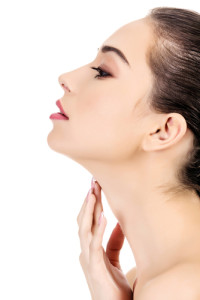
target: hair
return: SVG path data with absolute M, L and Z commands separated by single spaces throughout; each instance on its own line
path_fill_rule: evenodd
M 152 72 L 153 86 L 149 98 L 149 105 L 151 110 L 161 113 L 170 113 L 175 112 L 181 114 L 185 119 L 187 124 L 187 128 L 191 130 L 193 134 L 193 146 L 187 155 L 186 160 L 176 172 L 176 178 L 180 189 L 194 190 L 200 198 L 200 14 L 191 10 L 169 7 L 159 7 L 151 9 L 146 18 L 150 23 L 153 33 L 153 41 L 148 50 L 147 57 L 147 62 Z

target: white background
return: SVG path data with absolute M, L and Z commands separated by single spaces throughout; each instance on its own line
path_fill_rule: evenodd
M 76 219 L 85 197 L 90 187 L 91 175 L 81 166 L 67 157 L 51 150 L 47 143 L 47 136 L 54 126 L 49 118 L 50 114 L 59 111 L 55 103 L 64 93 L 58 83 L 58 76 L 63 73 L 79 67 L 93 60 L 96 56 L 98 47 L 115 31 L 120 27 L 131 21 L 144 17 L 150 9 L 159 6 L 168 6 L 191 9 L 200 12 L 200 4 L 196 1 L 144 1 L 88 0 L 66 0 L 46 1 L 42 0 L 28 1 L 6 1 L 0 3 L 0 39 L 1 43 L 0 52 L 0 152 L 0 263 L 0 300 L 8 300 L 28 300 L 35 299 L 39 300 L 90 299 L 89 290 L 79 262 L 80 246 Z M 111 211 L 103 194 L 103 203 L 105 215 L 108 222 L 104 236 L 103 244 L 104 248 L 117 221 Z M 121 265 L 125 273 L 136 264 L 126 239 L 121 254 Z

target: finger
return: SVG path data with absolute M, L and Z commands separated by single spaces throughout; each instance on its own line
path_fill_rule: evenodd
M 94 208 L 96 200 L 96 198 L 94 194 L 89 194 L 88 197 L 88 201 L 85 207 L 84 213 L 80 222 L 79 233 L 79 235 L 81 246 L 82 251 L 85 251 L 87 247 L 89 247 L 90 242 L 91 238 L 91 229 L 93 225 L 93 220 Z
M 100 215 L 103 210 L 102 200 L 101 193 L 101 187 L 98 183 L 97 180 L 94 184 L 94 193 L 96 197 L 95 209 L 94 212 L 94 225 L 97 226 L 98 226 L 98 222 Z
M 120 267 L 119 262 L 119 258 L 120 252 L 122 248 L 124 241 L 125 237 L 119 223 L 117 223 L 113 231 L 107 244 L 106 251 L 106 253 L 110 261 L 114 266 L 119 267 Z
M 88 195 L 90 191 L 90 189 L 84 201 L 78 216 L 77 217 L 77 222 L 80 227 L 80 223 L 84 213 L 85 208 L 87 201 Z M 91 184 L 92 193 L 94 193 L 94 187 L 92 186 L 92 182 L 94 182 L 94 179 L 97 183 L 96 179 L 93 178 L 95 177 L 92 177 Z M 98 190 L 97 191 L 98 193 Z
M 98 265 L 96 264 L 102 263 L 103 254 L 102 249 L 102 245 L 103 237 L 107 223 L 107 221 L 103 213 L 104 212 L 102 212 L 100 220 L 101 221 L 99 225 L 98 223 L 98 229 L 93 236 L 91 241 L 89 251 L 90 249 L 90 255 L 91 265 L 95 266 L 94 267 Z
M 87 204 L 88 195 L 90 191 L 91 190 L 89 190 L 85 198 L 80 211 L 77 217 L 77 222 L 80 227 L 80 224 L 85 210 L 85 208 Z

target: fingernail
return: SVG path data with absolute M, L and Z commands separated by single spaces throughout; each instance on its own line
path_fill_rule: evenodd
M 102 211 L 98 221 L 98 225 L 100 225 L 104 216 L 104 212 Z
M 91 182 L 91 187 L 94 188 L 94 184 L 96 180 L 93 176 Z

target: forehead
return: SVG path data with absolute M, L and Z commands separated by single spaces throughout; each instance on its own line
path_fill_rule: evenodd
M 140 61 L 144 61 L 145 59 L 146 52 L 152 40 L 152 33 L 151 28 L 146 19 L 147 18 L 143 18 L 129 23 L 123 26 L 113 33 L 103 44 L 104 45 L 108 45 L 113 46 L 120 49 L 125 55 L 129 62 L 131 66 L 134 66 L 136 62 Z

